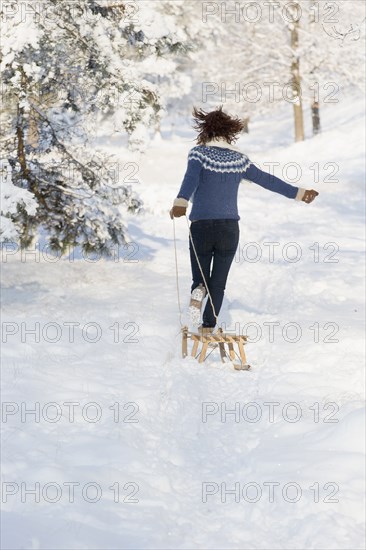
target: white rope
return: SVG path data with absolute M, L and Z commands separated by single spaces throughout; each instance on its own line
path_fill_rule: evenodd
M 175 220 L 173 216 L 173 226 L 174 244 L 175 260 L 176 278 L 177 298 L 178 302 L 179 316 L 179 320 L 181 327 L 183 326 L 182 321 L 182 312 L 180 298 L 179 284 L 178 269 L 177 251 L 176 242 Z

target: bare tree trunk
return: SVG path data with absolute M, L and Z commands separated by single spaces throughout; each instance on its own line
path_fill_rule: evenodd
M 161 121 L 160 117 L 156 120 L 155 125 L 155 134 L 161 135 Z
M 321 130 L 320 117 L 319 92 L 316 93 L 314 89 L 314 98 L 312 102 L 311 108 L 312 124 L 313 134 L 314 136 L 320 133 Z M 309 20 L 311 32 L 313 33 L 317 32 L 316 26 L 314 27 L 317 20 L 316 14 L 319 14 L 319 4 L 317 0 L 311 0 L 311 4 L 309 14 Z M 315 65 L 311 72 L 311 76 L 315 78 L 316 71 L 319 68 Z
M 292 77 L 291 80 L 294 103 L 293 102 L 295 130 L 295 141 L 297 142 L 305 140 L 304 127 L 304 122 L 302 101 L 301 92 L 300 61 L 296 51 L 298 47 L 299 39 L 298 33 L 299 23 L 297 20 L 292 23 L 291 34 L 291 47 L 293 51 L 293 60 L 291 66 L 291 73 Z
M 249 134 L 249 124 L 250 118 L 248 117 L 244 117 L 246 118 L 243 118 L 244 125 L 243 132 Z
M 320 117 L 320 110 L 319 103 L 315 100 L 312 104 L 311 108 L 312 116 L 312 120 L 313 134 L 314 136 L 320 133 L 321 132 Z

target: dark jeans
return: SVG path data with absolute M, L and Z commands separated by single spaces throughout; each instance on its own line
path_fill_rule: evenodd
M 213 220 L 200 220 L 192 222 L 190 227 L 193 241 L 212 299 L 216 315 L 218 315 L 222 305 L 228 274 L 235 255 L 239 240 L 239 225 L 237 220 L 229 219 L 215 219 Z M 191 239 L 189 245 L 190 251 L 191 265 L 193 282 L 191 291 L 204 281 L 195 256 L 191 241 Z M 203 314 L 203 326 L 212 327 L 216 326 L 216 321 L 209 298 L 208 298 Z

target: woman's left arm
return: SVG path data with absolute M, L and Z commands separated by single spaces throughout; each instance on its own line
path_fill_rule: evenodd
M 307 190 L 300 187 L 296 187 L 287 183 L 274 175 L 263 171 L 253 164 L 250 165 L 243 174 L 243 178 L 251 181 L 269 190 L 277 193 L 289 198 L 308 203 L 312 202 L 319 193 L 314 190 Z

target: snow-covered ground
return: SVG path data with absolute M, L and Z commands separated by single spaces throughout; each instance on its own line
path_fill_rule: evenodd
M 238 253 L 232 268 L 220 321 L 225 328 L 246 333 L 254 340 L 246 349 L 253 370 L 239 373 L 214 354 L 201 366 L 193 358 L 181 359 L 173 241 L 173 224 L 167 213 L 181 183 L 194 134 L 186 127 L 171 137 L 168 124 L 139 164 L 139 191 L 145 202 L 146 214 L 129 219 L 131 246 L 112 261 L 84 259 L 52 261 L 45 254 L 22 256 L 3 253 L 2 380 L 3 417 L 2 486 L 2 549 L 357 549 L 364 548 L 364 351 L 364 262 L 363 100 L 356 100 L 351 104 L 332 105 L 323 112 L 323 134 L 304 143 L 292 144 L 292 121 L 286 112 L 256 123 L 238 145 L 257 163 L 278 162 L 275 174 L 291 180 L 301 165 L 300 186 L 317 189 L 321 194 L 311 206 L 291 201 L 245 182 L 240 190 L 241 236 Z M 180 293 L 185 309 L 189 298 L 190 276 L 186 220 L 176 220 Z M 319 166 L 319 183 L 313 183 Z

